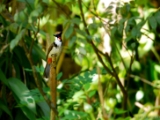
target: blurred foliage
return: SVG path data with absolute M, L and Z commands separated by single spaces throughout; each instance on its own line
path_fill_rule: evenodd
M 160 13 L 159 9 L 160 5 L 157 0 L 135 0 L 131 1 L 123 0 L 116 1 L 100 0 L 25 0 L 2 0 L 0 3 L 0 88 L 0 120 L 50 120 L 50 108 L 39 90 L 42 89 L 50 99 L 50 90 L 43 77 L 43 73 L 44 67 L 43 62 L 46 57 L 45 53 L 50 43 L 54 40 L 53 35 L 56 31 L 61 30 L 61 24 L 63 27 L 63 38 L 65 55 L 64 60 L 72 59 L 72 62 L 62 63 L 60 72 L 57 76 L 58 81 L 58 85 L 57 89 L 58 93 L 57 106 L 58 115 L 60 120 L 130 120 L 158 120 L 160 115 L 160 84 L 159 80 L 160 76 L 160 41 Z M 81 69 L 77 74 L 76 65 L 80 66 Z

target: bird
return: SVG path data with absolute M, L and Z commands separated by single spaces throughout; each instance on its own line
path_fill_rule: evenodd
M 46 57 L 47 63 L 45 67 L 43 75 L 45 78 L 49 78 L 50 68 L 50 66 L 52 62 L 52 55 L 56 55 L 57 60 L 58 59 L 62 50 L 62 37 L 61 39 L 62 32 L 60 32 L 54 35 L 55 36 L 55 40 L 50 46 L 48 49 L 47 56 Z

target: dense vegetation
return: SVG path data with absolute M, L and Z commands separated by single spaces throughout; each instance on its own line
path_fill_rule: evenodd
M 50 108 L 49 104 L 50 94 L 50 90 L 48 84 L 43 77 L 44 65 L 46 58 L 46 52 L 49 45 L 53 42 L 54 38 L 53 34 L 57 31 L 63 31 L 63 51 L 58 62 L 57 71 L 57 75 L 58 85 L 57 90 L 58 94 L 57 99 L 57 103 L 58 119 L 63 120 L 125 120 L 158 120 L 160 113 L 160 81 L 160 58 L 159 54 L 160 50 L 160 13 L 159 9 L 160 5 L 157 0 L 145 0 L 121 1 L 105 2 L 109 0 L 105 0 L 46 0 L 2 0 L 0 4 L 0 120 L 50 120 Z

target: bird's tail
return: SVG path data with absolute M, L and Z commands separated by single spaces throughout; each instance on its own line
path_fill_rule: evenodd
M 43 75 L 45 78 L 49 78 L 50 68 L 50 64 L 46 64 L 46 65 Z

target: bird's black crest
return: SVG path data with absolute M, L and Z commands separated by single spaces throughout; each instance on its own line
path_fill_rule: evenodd
M 53 35 L 58 38 L 61 37 L 62 32 L 60 32 L 58 33 Z

